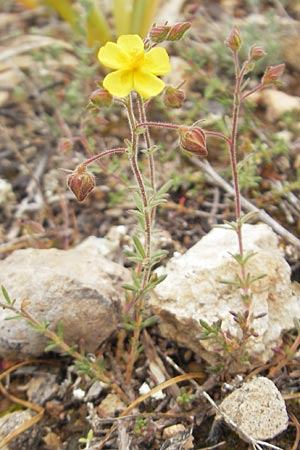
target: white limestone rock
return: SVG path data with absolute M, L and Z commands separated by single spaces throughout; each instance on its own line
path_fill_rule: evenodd
M 203 331 L 198 323 L 200 318 L 211 324 L 222 318 L 222 330 L 229 330 L 234 337 L 239 335 L 239 330 L 229 311 L 244 313 L 245 309 L 239 290 L 234 286 L 222 283 L 221 280 L 234 280 L 239 268 L 231 254 L 238 254 L 237 236 L 234 231 L 216 227 L 183 255 L 172 258 L 165 268 L 159 268 L 158 275 L 167 274 L 167 278 L 157 286 L 150 300 L 151 307 L 160 317 L 160 328 L 162 335 L 196 351 L 202 357 L 213 364 L 222 361 L 222 354 L 211 340 L 200 340 L 196 337 Z M 254 327 L 259 336 L 248 341 L 247 350 L 251 360 L 262 363 L 266 362 L 273 354 L 272 347 L 276 346 L 282 331 L 294 328 L 293 318 L 300 318 L 300 301 L 290 281 L 290 268 L 279 249 L 277 235 L 265 224 L 253 225 L 246 224 L 243 228 L 244 250 L 257 252 L 249 261 L 246 269 L 253 277 L 265 273 L 265 277 L 255 282 L 252 286 L 253 297 L 250 309 L 255 315 L 263 313 L 266 315 L 254 321 Z M 235 367 L 234 371 L 242 369 L 242 367 Z
M 238 427 L 237 431 L 241 438 L 245 440 L 245 434 L 255 439 L 260 440 L 272 439 L 277 435 L 283 432 L 288 427 L 288 416 L 284 399 L 274 383 L 266 377 L 257 377 L 243 384 L 241 388 L 237 389 L 226 397 L 222 402 L 219 409 L 228 416 Z M 217 420 L 221 417 L 217 415 Z M 226 421 L 230 427 L 230 422 Z
M 63 331 L 64 340 L 71 345 L 80 343 L 81 348 L 88 352 L 95 352 L 101 343 L 117 328 L 120 304 L 124 296 L 124 290 L 121 285 L 129 280 L 129 272 L 121 266 L 101 256 L 102 241 L 99 247 L 97 238 L 89 238 L 75 248 L 66 251 L 55 249 L 32 249 L 18 250 L 0 262 L 0 285 L 4 286 L 12 299 L 16 299 L 16 304 L 18 308 L 23 300 L 29 301 L 26 308 L 32 315 L 40 321 L 46 321 L 50 324 L 48 329 L 57 331 L 59 323 L 63 323 Z M 47 339 L 28 325 L 25 320 L 21 318 L 11 321 L 4 320 L 14 314 L 10 311 L 0 308 L 0 356 L 8 359 L 42 355 L 47 344 Z

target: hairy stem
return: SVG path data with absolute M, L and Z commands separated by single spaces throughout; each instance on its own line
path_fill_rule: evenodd
M 118 153 L 123 153 L 127 151 L 127 149 L 125 148 L 114 148 L 116 149 L 112 149 L 105 151 L 102 152 L 102 153 L 95 155 L 87 160 L 83 163 L 80 165 L 85 166 L 86 166 L 99 159 L 100 159 L 105 156 Z
M 241 101 L 241 85 L 244 74 L 245 64 L 241 70 L 239 69 L 238 51 L 233 51 L 236 81 L 234 93 L 232 124 L 231 138 L 229 148 L 233 182 L 235 197 L 235 210 L 237 227 L 236 231 L 238 240 L 239 252 L 242 260 L 244 256 L 243 240 L 242 233 L 241 210 L 240 188 L 239 185 L 237 165 L 237 138 L 238 124 Z M 242 287 L 244 295 L 244 298 L 248 298 L 249 290 L 246 284 L 246 276 L 247 278 L 245 264 L 241 264 L 241 277 L 243 285 Z
M 153 154 L 149 154 L 148 156 L 149 164 L 149 169 L 151 186 L 154 192 L 156 187 L 155 182 L 155 170 Z M 142 99 L 140 95 L 137 96 L 137 101 L 139 109 L 139 116 L 140 122 L 145 123 L 147 122 L 145 106 Z M 147 149 L 150 149 L 152 145 L 151 143 L 151 139 L 150 135 L 149 128 L 150 127 L 146 126 L 144 137 Z
M 131 344 L 131 349 L 126 369 L 126 384 L 129 384 L 131 379 L 134 365 L 138 352 L 138 345 L 142 324 L 144 304 L 144 296 L 143 292 L 149 281 L 151 272 L 151 267 L 150 263 L 151 259 L 151 229 L 152 221 L 148 198 L 143 177 L 138 164 L 138 134 L 136 131 L 136 122 L 132 100 L 132 95 L 127 105 L 128 119 L 131 132 L 131 152 L 129 158 L 132 170 L 134 174 L 141 197 L 143 205 L 143 210 L 145 225 L 144 236 L 145 234 L 145 242 L 144 246 L 145 254 L 144 262 L 137 267 L 137 272 L 142 275 L 140 290 L 135 294 L 133 299 L 134 303 L 134 316 L 135 326 Z

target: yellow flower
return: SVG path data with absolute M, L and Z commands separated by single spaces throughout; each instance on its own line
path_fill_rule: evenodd
M 103 86 L 113 95 L 119 97 L 125 97 L 133 90 L 139 93 L 143 98 L 147 99 L 152 96 L 158 95 L 164 89 L 164 82 L 156 76 L 165 74 L 171 70 L 168 54 L 164 48 L 156 47 L 145 53 L 143 41 L 138 35 L 123 35 L 118 38 L 117 43 L 108 42 L 99 50 L 98 57 L 99 61 L 105 66 L 116 70 L 104 77 Z

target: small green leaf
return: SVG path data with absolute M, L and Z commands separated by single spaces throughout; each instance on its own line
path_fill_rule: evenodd
M 199 319 L 199 322 L 202 327 L 206 330 L 210 332 L 211 332 L 211 327 L 205 320 L 201 319 Z
M 168 275 L 161 275 L 161 276 L 154 280 L 149 282 L 149 283 L 145 288 L 143 291 L 144 295 L 153 289 L 164 280 L 167 276 Z
M 294 324 L 298 334 L 300 334 L 300 320 L 296 318 L 293 319 L 294 323 Z
M 153 208 L 160 205 L 161 204 L 166 203 L 167 201 L 167 199 L 163 198 L 159 198 L 157 199 L 152 199 L 149 203 L 149 208 Z
M 59 346 L 59 344 L 55 342 L 51 342 L 45 347 L 45 351 L 48 352 L 53 350 Z
M 2 284 L 1 288 L 3 296 L 8 305 L 13 305 L 14 301 L 11 300 L 9 295 L 5 287 Z
M 132 193 L 134 201 L 139 211 L 142 212 L 144 208 L 143 202 L 141 197 L 138 192 L 134 192 Z
M 242 224 L 248 223 L 249 222 L 253 219 L 257 217 L 258 213 L 257 211 L 254 211 L 250 212 L 241 217 L 241 219 L 240 220 Z
M 156 197 L 159 197 L 165 194 L 170 190 L 174 183 L 175 182 L 171 179 L 161 186 L 161 187 L 158 191 L 157 190 Z
M 136 255 L 134 256 L 129 256 L 127 257 L 129 261 L 134 262 L 139 264 L 143 262 L 145 260 L 141 257 Z
M 153 316 L 152 316 L 148 318 L 144 321 L 142 323 L 142 328 L 146 328 L 151 326 L 157 323 L 159 319 L 159 317 L 155 315 Z
M 254 283 L 254 282 L 259 280 L 267 276 L 266 274 L 261 274 L 254 277 L 251 277 L 250 283 Z
M 141 150 L 141 152 L 148 155 L 153 155 L 157 150 L 158 152 L 159 148 L 157 145 L 153 145 L 153 146 L 147 149 L 145 149 Z
M 142 244 L 139 238 L 135 235 L 133 237 L 133 241 L 137 251 L 142 258 L 144 259 L 146 258 L 146 254 Z
M 137 287 L 129 284 L 125 284 L 121 286 L 124 288 L 124 289 L 136 292 L 139 290 Z
M 127 330 L 128 331 L 134 331 L 136 328 L 136 324 L 134 323 L 130 323 L 126 322 L 122 324 L 123 329 Z
M 62 340 L 63 336 L 64 326 L 62 322 L 60 321 L 58 325 L 58 328 L 57 333 L 58 337 Z
M 23 316 L 20 314 L 16 314 L 18 315 L 6 317 L 5 320 L 7 320 L 7 321 L 21 318 Z
M 197 338 L 200 340 L 206 340 L 211 339 L 210 332 L 209 334 L 205 333 L 199 333 L 201 334 L 197 335 Z

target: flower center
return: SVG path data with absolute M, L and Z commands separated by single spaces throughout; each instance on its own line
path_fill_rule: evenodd
M 134 70 L 139 68 L 143 65 L 144 59 L 144 51 L 139 48 L 133 48 L 130 52 L 131 61 L 130 61 L 129 65 L 131 70 Z

